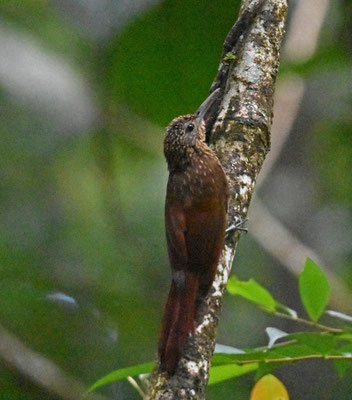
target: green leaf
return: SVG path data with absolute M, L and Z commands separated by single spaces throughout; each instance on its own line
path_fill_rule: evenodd
M 334 364 L 336 370 L 341 378 L 346 374 L 347 370 L 351 368 L 352 364 L 352 360 L 344 359 L 340 359 L 342 360 L 334 360 L 333 364 Z M 352 344 L 348 344 L 339 348 L 339 352 L 342 354 L 352 354 Z
M 290 359 L 308 357 L 322 354 L 318 351 L 316 351 L 308 346 L 304 344 L 293 344 L 288 346 L 284 346 L 276 349 L 269 352 L 265 359 L 266 360 L 272 360 L 283 359 L 283 362 L 290 362 Z
M 327 306 L 330 292 L 330 286 L 325 276 L 317 265 L 313 261 L 308 258 L 306 261 L 304 269 L 299 276 L 299 290 L 302 302 L 309 317 L 316 322 L 324 311 L 325 307 Z
M 249 364 L 241 366 L 234 364 L 230 364 L 212 367 L 210 370 L 209 384 L 211 385 L 236 377 L 238 377 L 256 370 L 258 368 L 258 364 L 254 363 L 253 364 Z
M 232 364 L 236 362 L 237 360 L 237 358 L 233 358 L 232 355 L 234 354 L 222 353 L 217 353 L 219 354 L 214 354 L 212 360 L 211 365 L 212 367 L 224 365 Z M 247 353 L 243 353 L 241 354 L 245 354 Z
M 335 336 L 330 334 L 315 332 L 300 332 L 289 335 L 290 338 L 295 339 L 301 344 L 303 344 L 307 346 L 311 349 L 312 353 L 317 352 L 320 354 L 327 354 L 332 351 L 336 349 L 336 343 L 337 341 Z
M 245 281 L 239 281 L 236 277 L 232 276 L 229 281 L 227 287 L 228 292 L 233 295 L 238 295 L 263 307 L 271 311 L 275 311 L 276 306 L 276 302 L 272 296 L 267 290 L 252 279 Z
M 248 350 L 248 352 L 240 354 L 215 354 L 212 360 L 212 365 L 215 366 L 230 364 L 241 362 L 256 363 L 254 362 L 260 361 L 265 359 L 270 351 L 268 353 L 266 347 L 259 350 L 258 349 Z
M 154 361 L 149 363 L 145 363 L 130 367 L 119 369 L 112 372 L 97 381 L 87 390 L 86 394 L 87 394 L 103 386 L 120 380 L 125 379 L 130 376 L 135 376 L 141 374 L 147 373 L 151 373 L 154 366 Z
M 258 368 L 256 371 L 254 379 L 256 382 L 264 376 L 272 372 L 283 365 L 285 365 L 285 363 L 276 362 L 274 363 L 268 363 L 264 361 L 263 361 L 258 364 Z
M 313 344 L 315 338 L 314 334 L 311 335 L 303 333 L 301 334 L 295 334 L 287 336 L 288 339 L 294 339 L 293 344 L 292 342 L 270 349 L 266 347 L 259 349 L 248 350 L 246 353 L 240 354 L 219 354 L 215 355 L 212 364 L 216 366 L 234 363 L 245 363 L 244 366 L 248 363 L 267 362 L 271 360 L 277 360 L 283 363 L 291 362 L 295 358 L 309 357 L 319 355 L 323 356 L 331 351 L 335 353 L 334 342 L 329 338 L 316 337 L 317 343 Z
M 352 333 L 346 332 L 341 333 L 343 334 L 338 335 L 338 338 L 342 340 L 352 341 Z

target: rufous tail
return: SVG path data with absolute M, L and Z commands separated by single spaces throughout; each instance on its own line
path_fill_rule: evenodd
M 185 344 L 190 333 L 194 333 L 195 315 L 195 305 L 198 289 L 198 278 L 190 272 L 186 272 L 184 284 L 180 285 L 172 281 L 167 302 L 165 307 L 160 336 L 158 350 L 161 370 L 166 372 L 171 375 L 174 374 L 179 361 L 182 355 Z

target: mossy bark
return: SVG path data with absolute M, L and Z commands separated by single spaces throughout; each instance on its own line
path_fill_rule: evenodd
M 231 193 L 231 200 L 228 216 L 229 227 L 245 219 L 258 175 L 266 155 L 270 148 L 270 130 L 273 112 L 273 99 L 275 82 L 278 70 L 280 48 L 284 32 L 284 27 L 287 8 L 287 0 L 243 0 L 239 20 L 234 26 L 225 40 L 224 52 L 217 75 L 210 90 L 220 87 L 220 103 L 211 127 L 210 144 L 218 156 L 228 177 Z M 184 355 L 174 376 L 169 378 L 165 373 L 159 373 L 157 365 L 151 378 L 147 400 L 176 400 L 180 399 L 195 400 L 205 400 L 211 359 L 215 344 L 217 327 L 221 311 L 223 297 L 240 234 L 236 229 L 233 234 L 227 237 L 225 247 L 218 268 L 218 272 L 211 291 L 201 305 L 197 318 L 196 333 L 190 337 L 184 351 Z M 244 34 L 242 27 L 247 24 Z

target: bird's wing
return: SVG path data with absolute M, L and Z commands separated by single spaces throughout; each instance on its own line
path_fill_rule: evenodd
M 187 254 L 186 237 L 185 239 L 187 229 L 186 225 L 185 212 L 183 207 L 179 204 L 175 204 L 173 205 L 166 205 L 165 212 L 165 226 L 167 242 L 168 251 L 170 262 L 171 267 L 173 271 L 185 270 L 187 263 Z
M 222 206 L 218 205 L 215 207 L 210 207 L 207 209 L 191 209 L 186 215 L 186 225 L 187 227 L 186 242 L 189 269 L 201 273 L 212 266 L 213 264 L 218 262 L 219 256 L 223 246 L 223 242 L 226 216 L 226 209 Z

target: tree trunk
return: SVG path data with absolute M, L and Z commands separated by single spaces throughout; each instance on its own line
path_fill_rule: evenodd
M 239 19 L 228 34 L 224 44 L 224 50 L 217 75 L 211 88 L 212 91 L 220 87 L 220 104 L 211 126 L 210 143 L 220 160 L 229 180 L 231 196 L 228 218 L 229 226 L 238 224 L 246 218 L 247 213 L 257 177 L 270 146 L 270 129 L 272 121 L 274 87 L 278 69 L 280 48 L 283 35 L 288 0 L 243 0 Z M 194 335 L 190 336 L 175 375 L 171 377 L 159 372 L 157 366 L 150 381 L 148 400 L 169 400 L 174 399 L 201 400 L 205 399 L 210 364 L 215 344 L 217 327 L 220 315 L 224 292 L 231 268 L 240 234 L 237 229 L 226 238 L 226 244 L 218 268 L 217 275 L 209 294 L 201 306 Z

